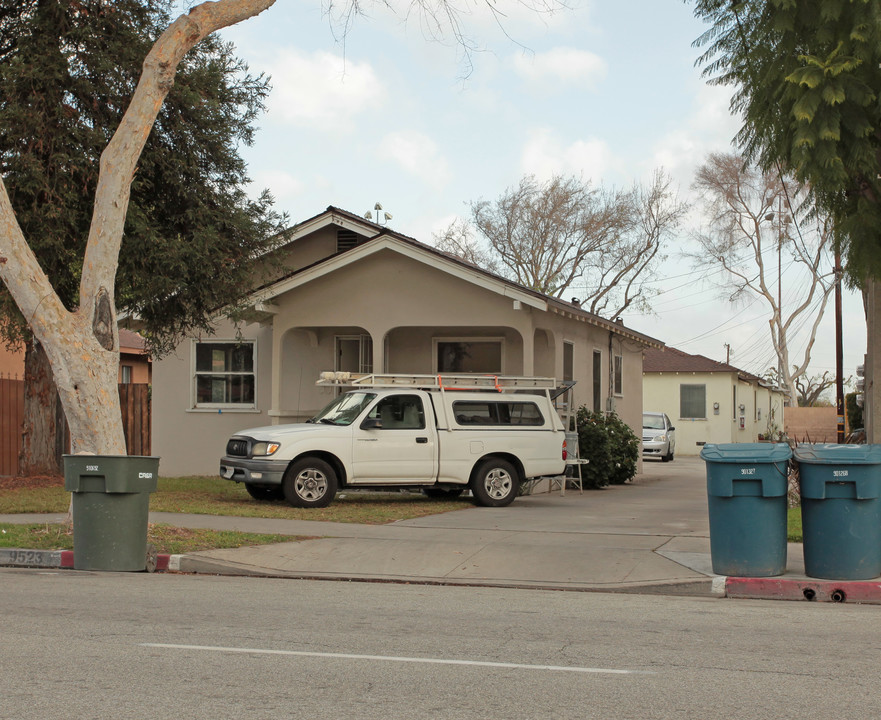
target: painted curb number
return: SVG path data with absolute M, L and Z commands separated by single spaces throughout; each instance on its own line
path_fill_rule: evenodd
M 30 566 L 53 567 L 60 567 L 60 553 L 54 552 L 30 550 L 4 549 L 0 551 L 0 565 L 13 565 Z

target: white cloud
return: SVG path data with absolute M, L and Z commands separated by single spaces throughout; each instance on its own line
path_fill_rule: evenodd
M 612 166 L 613 156 L 606 142 L 595 137 L 576 141 L 567 145 L 562 142 L 548 129 L 540 129 L 534 133 L 523 149 L 521 160 L 522 169 L 525 174 L 533 174 L 542 179 L 546 179 L 555 174 L 574 175 L 599 183 Z
M 290 173 L 282 170 L 268 170 L 259 173 L 254 179 L 252 183 L 252 187 L 256 187 L 260 192 L 263 188 L 268 188 L 277 201 L 293 198 L 301 194 L 304 189 L 304 183 L 299 179 Z
M 390 158 L 408 173 L 421 179 L 428 184 L 435 188 L 442 188 L 450 179 L 450 172 L 447 161 L 442 155 L 436 143 L 428 136 L 416 131 L 400 131 L 386 135 L 381 142 L 379 149 L 382 156 Z
M 515 70 L 526 80 L 533 83 L 576 84 L 579 88 L 594 87 L 598 81 L 604 78 L 608 68 L 604 59 L 591 52 L 568 47 L 558 47 L 543 53 L 515 55 L 514 62 Z
M 710 152 L 732 152 L 732 140 L 740 127 L 739 119 L 730 114 L 729 105 L 731 94 L 730 88 L 709 86 L 702 82 L 695 94 L 695 99 L 689 113 L 684 115 L 681 127 L 663 136 L 655 145 L 653 161 L 655 167 L 662 166 L 686 189 L 691 183 L 696 169 Z
M 356 116 L 364 110 L 381 106 L 388 93 L 369 63 L 354 61 L 326 51 L 317 51 L 309 54 L 283 48 L 266 69 L 271 76 L 272 91 L 268 101 L 268 118 L 296 124 L 333 129 L 348 128 Z

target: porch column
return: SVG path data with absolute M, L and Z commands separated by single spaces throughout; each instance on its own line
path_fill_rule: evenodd
M 385 344 L 387 335 L 390 329 L 385 327 L 381 328 L 371 327 L 365 327 L 372 340 L 372 352 L 373 372 L 377 374 L 385 373 L 387 370 L 385 366 Z
M 272 424 L 276 424 L 279 422 L 278 417 L 282 409 L 281 394 L 281 382 L 283 359 L 282 344 L 282 338 L 285 332 L 279 329 L 274 323 L 270 323 L 272 343 L 271 350 L 271 396 L 269 414 Z
M 523 374 L 526 376 L 533 376 L 535 373 L 535 344 L 534 340 L 535 334 L 535 330 L 531 326 L 525 331 L 521 331 L 521 335 L 523 344 Z

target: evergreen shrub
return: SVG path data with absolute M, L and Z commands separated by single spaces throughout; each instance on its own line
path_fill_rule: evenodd
M 639 439 L 627 424 L 622 421 L 615 413 L 608 414 L 590 411 L 583 405 L 577 412 L 576 419 L 580 456 L 589 460 L 587 465 L 582 466 L 582 478 L 585 486 L 591 488 L 599 488 L 614 484 L 622 484 L 635 477 L 639 452 Z

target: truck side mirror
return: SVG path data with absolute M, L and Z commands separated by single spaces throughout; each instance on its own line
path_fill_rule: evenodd
M 382 421 L 377 418 L 366 418 L 361 424 L 360 428 L 363 430 L 382 429 Z

